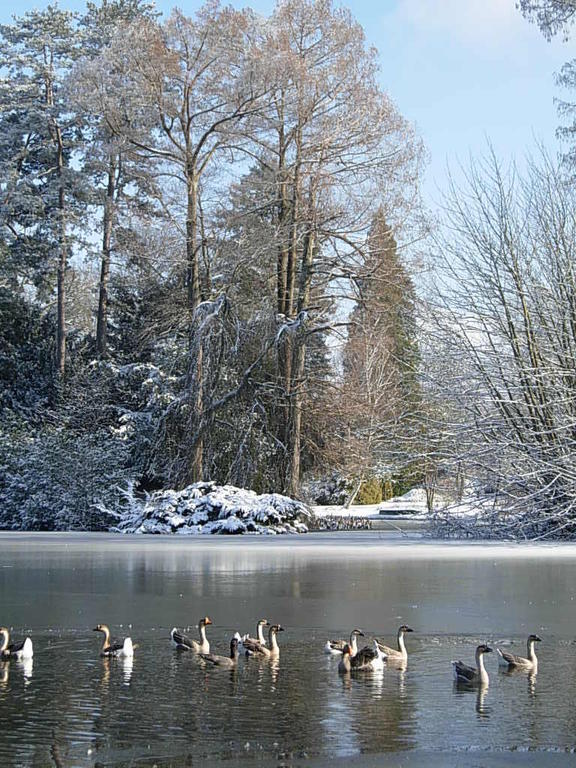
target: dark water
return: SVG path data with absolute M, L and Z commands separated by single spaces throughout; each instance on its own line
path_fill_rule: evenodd
M 366 533 L 270 539 L 239 539 L 0 534 L 0 623 L 12 627 L 15 640 L 27 633 L 34 639 L 34 663 L 0 665 L 0 766 L 193 766 L 213 763 L 279 765 L 305 764 L 307 759 L 341 759 L 387 753 L 511 754 L 525 752 L 569 754 L 576 749 L 576 547 L 438 544 Z M 175 653 L 169 642 L 170 627 L 191 625 L 207 613 L 215 623 L 210 633 L 213 649 L 224 651 L 234 630 L 253 631 L 256 619 L 264 616 L 285 626 L 279 663 L 242 661 L 235 672 L 207 669 L 192 655 Z M 341 679 L 336 660 L 322 654 L 325 638 L 347 634 L 352 627 L 392 639 L 398 624 L 406 622 L 418 631 L 407 639 L 411 653 L 407 670 L 390 669 L 364 678 Z M 543 637 L 538 677 L 499 675 L 494 657 L 486 659 L 492 681 L 486 693 L 454 689 L 450 659 L 472 660 L 475 645 L 485 640 L 523 653 L 528 633 L 537 632 Z M 90 630 L 97 622 L 109 623 L 118 639 L 128 634 L 139 644 L 132 664 L 99 659 L 99 636 Z

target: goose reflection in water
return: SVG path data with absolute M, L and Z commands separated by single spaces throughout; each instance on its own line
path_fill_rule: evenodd
M 119 665 L 121 668 L 124 685 L 128 686 L 130 685 L 132 676 L 134 661 L 133 657 L 126 657 L 119 660 Z
M 0 662 L 0 686 L 4 689 L 8 687 L 10 670 L 10 666 L 9 662 Z
M 20 661 L 16 662 L 16 667 L 21 670 L 24 678 L 25 685 L 29 685 L 31 681 L 33 674 L 33 665 L 34 661 L 32 656 L 29 658 L 25 658 Z
M 536 691 L 537 671 L 532 671 L 527 674 L 526 671 L 520 668 L 509 668 L 499 667 L 498 673 L 501 677 L 514 678 L 525 678 L 527 681 L 527 690 L 530 697 L 535 697 Z
M 475 709 L 479 719 L 488 719 L 493 708 L 486 706 L 486 698 L 490 687 L 486 684 L 472 685 L 454 681 L 453 688 L 455 695 L 460 696 L 475 696 Z
M 130 685 L 133 671 L 134 660 L 133 657 L 127 657 L 121 658 L 108 656 L 102 658 L 102 676 L 100 686 L 103 691 L 108 691 L 110 685 L 111 675 L 114 674 L 113 670 L 116 669 L 121 674 L 122 680 L 124 685 Z

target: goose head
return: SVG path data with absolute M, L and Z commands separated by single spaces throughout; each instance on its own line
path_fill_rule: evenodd
M 359 629 L 354 629 L 351 633 L 351 635 L 359 636 L 363 637 L 365 636 L 364 632 Z
M 482 644 L 477 647 L 476 652 L 480 655 L 493 652 L 492 648 L 486 644 Z
M 203 618 L 199 622 L 201 626 L 207 626 L 212 624 L 213 623 L 211 619 L 207 616 Z
M 398 631 L 402 633 L 410 633 L 414 632 L 414 630 L 408 626 L 404 624 L 400 626 Z
M 531 634 L 528 638 L 528 642 L 540 642 L 543 640 L 536 634 Z M 0 628 L 0 632 L 2 631 Z
M 278 624 L 274 624 L 270 626 L 269 632 L 272 633 L 276 634 L 278 632 L 285 631 L 283 627 Z
M 268 626 L 269 624 L 268 620 L 264 618 L 262 619 L 261 619 L 257 622 L 257 626 L 262 626 L 260 627 Z
M 100 632 L 107 634 L 109 633 L 109 629 L 107 625 L 102 624 L 98 624 L 97 626 L 93 628 L 93 631 Z

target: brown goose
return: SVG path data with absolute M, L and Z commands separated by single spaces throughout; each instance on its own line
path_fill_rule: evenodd
M 351 649 L 349 644 L 346 644 L 343 650 L 341 659 L 338 666 L 338 671 L 342 674 L 357 671 L 378 671 L 384 669 L 385 656 L 380 650 L 376 641 L 374 641 L 373 649 L 367 646 L 358 651 L 355 656 L 351 656 Z
M 103 644 L 101 649 L 100 656 L 105 657 L 115 657 L 132 658 L 134 654 L 134 646 L 130 637 L 125 638 L 122 643 L 110 643 L 110 631 L 108 626 L 104 624 L 99 624 L 92 630 L 104 634 Z
M 407 651 L 404 640 L 404 634 L 415 631 L 405 624 L 399 627 L 397 634 L 397 649 L 392 648 L 384 644 L 377 638 L 375 638 L 381 652 L 385 654 L 387 662 L 401 662 L 406 663 L 408 659 Z
M 200 653 L 199 655 L 204 661 L 213 666 L 216 666 L 224 668 L 234 668 L 237 664 L 239 655 L 238 646 L 238 641 L 236 637 L 233 637 L 230 643 L 230 656 L 225 656 L 214 654 L 210 654 Z
M 364 633 L 359 629 L 353 629 L 350 635 L 349 641 L 343 640 L 327 640 L 324 648 L 325 654 L 342 655 L 344 648 L 348 645 L 350 649 L 350 656 L 354 657 L 358 651 L 357 642 L 357 637 L 364 637 Z
M 0 627 L 0 659 L 6 661 L 12 659 L 19 660 L 29 659 L 33 657 L 33 647 L 31 639 L 27 637 L 21 643 L 10 643 L 10 633 L 7 627 Z
M 199 621 L 198 626 L 200 641 L 195 640 L 176 628 L 173 628 L 170 634 L 172 643 L 176 649 L 208 654 L 210 651 L 210 644 L 206 636 L 206 626 L 213 624 L 211 620 L 207 615 Z
M 452 661 L 454 671 L 454 675 L 456 682 L 471 685 L 478 685 L 487 686 L 489 683 L 489 678 L 484 665 L 483 658 L 483 654 L 492 652 L 492 648 L 485 644 L 481 644 L 476 649 L 475 655 L 476 663 L 476 667 L 472 667 L 463 663 L 462 661 Z
M 265 646 L 256 641 L 251 641 L 247 639 L 242 641 L 243 646 L 247 655 L 253 655 L 257 657 L 276 658 L 280 655 L 280 649 L 278 645 L 276 636 L 278 632 L 284 631 L 284 628 L 278 624 L 274 624 L 270 626 L 268 634 L 268 646 Z
M 522 657 L 502 650 L 499 648 L 496 649 L 499 656 L 498 660 L 499 666 L 512 670 L 522 670 L 533 673 L 536 673 L 538 669 L 538 660 L 535 652 L 534 645 L 537 642 L 541 642 L 541 638 L 535 634 L 531 634 L 527 640 L 527 658 Z

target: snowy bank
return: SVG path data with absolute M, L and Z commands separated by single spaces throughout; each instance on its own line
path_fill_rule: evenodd
M 376 520 L 388 515 L 401 516 L 420 517 L 428 517 L 425 489 L 415 488 L 405 494 L 377 504 L 363 505 L 352 505 L 348 507 L 341 505 L 314 505 L 313 510 L 315 515 L 319 517 L 341 517 L 362 518 L 370 520 Z
M 155 492 L 142 499 L 132 493 L 128 496 L 129 506 L 114 530 L 126 533 L 164 534 L 173 533 L 188 535 L 199 534 L 266 534 L 305 533 L 308 529 L 304 521 L 310 519 L 310 512 L 304 504 L 279 494 L 265 494 L 259 495 L 252 491 L 231 486 L 219 486 L 211 482 L 200 482 L 191 485 L 180 491 L 169 489 Z

